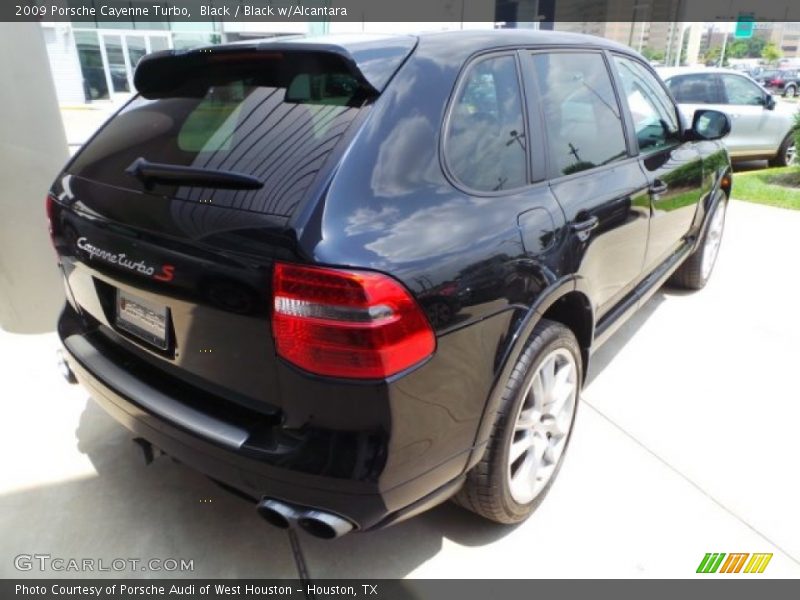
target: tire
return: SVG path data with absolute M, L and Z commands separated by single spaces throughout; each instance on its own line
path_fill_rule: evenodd
M 709 222 L 702 239 L 694 251 L 674 273 L 667 283 L 671 286 L 690 290 L 700 290 L 707 284 L 716 262 L 724 228 L 728 202 L 726 196 L 716 204 L 712 214 L 708 216 Z
M 790 85 L 785 88 L 783 95 L 784 97 L 793 98 L 795 97 L 797 93 L 797 89 L 794 85 Z
M 796 143 L 794 137 L 794 132 L 790 132 L 783 141 L 776 156 L 769 160 L 769 167 L 783 167 L 788 166 L 796 162 L 797 152 Z
M 467 475 L 465 485 L 453 499 L 457 504 L 491 521 L 502 524 L 511 524 L 523 521 L 537 508 L 547 494 L 561 467 L 572 432 L 581 387 L 583 370 L 579 345 L 572 331 L 560 323 L 542 319 L 536 326 L 528 343 L 518 360 L 505 386 L 489 441 L 482 459 Z M 544 436 L 525 426 L 528 422 L 534 423 L 539 416 L 530 416 L 528 421 L 524 415 L 535 415 L 536 402 L 541 406 L 562 405 L 562 411 L 553 410 L 561 416 L 547 421 L 543 410 L 538 426 L 565 433 L 548 433 Z M 570 374 L 574 368 L 574 389 L 564 402 L 554 401 L 548 405 L 545 399 L 554 397 L 545 393 L 535 394 L 534 390 L 546 390 L 545 380 L 562 381 L 562 386 L 551 389 L 572 390 Z M 541 459 L 533 473 L 541 473 L 545 481 L 524 475 L 532 470 L 523 471 L 529 459 L 539 452 L 537 445 L 545 447 Z M 514 461 L 509 460 L 512 442 L 518 447 L 527 445 L 530 440 L 539 440 L 539 444 L 532 444 L 528 450 Z M 555 361 L 551 379 L 540 372 L 549 371 L 550 359 Z M 522 496 L 521 487 L 531 494 L 530 498 Z M 563 412 L 571 402 L 571 411 Z M 524 485 L 531 482 L 531 490 Z M 519 477 L 513 481 L 512 473 Z

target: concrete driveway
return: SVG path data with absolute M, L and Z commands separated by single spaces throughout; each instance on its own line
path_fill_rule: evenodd
M 800 285 L 795 264 L 800 252 L 800 213 L 733 202 L 716 274 L 703 292 L 691 294 L 662 290 L 594 356 L 566 463 L 547 500 L 528 522 L 515 527 L 493 526 L 448 503 L 392 529 L 324 542 L 298 533 L 302 554 L 312 577 L 430 577 L 689 577 L 707 552 L 774 552 L 764 577 L 800 577 L 800 484 L 800 458 L 798 370 L 800 366 Z M 194 572 L 170 574 L 198 577 L 297 577 L 297 569 L 287 534 L 260 521 L 252 506 L 226 493 L 193 471 L 162 457 L 148 467 L 126 433 L 89 400 L 81 388 L 64 384 L 54 368 L 55 334 L 25 336 L 0 333 L 0 364 L 4 364 L 0 426 L 0 450 L 4 458 L 0 484 L 0 577 L 56 575 L 60 573 L 17 572 L 12 561 L 19 554 L 44 553 L 63 558 L 181 558 L 194 560 Z M 164 576 L 162 572 L 122 572 L 126 576 Z

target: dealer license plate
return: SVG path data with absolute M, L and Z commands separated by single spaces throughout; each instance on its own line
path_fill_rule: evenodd
M 116 323 L 117 327 L 131 334 L 160 349 L 164 350 L 168 349 L 168 324 L 169 312 L 167 307 L 152 302 L 118 289 L 116 301 Z

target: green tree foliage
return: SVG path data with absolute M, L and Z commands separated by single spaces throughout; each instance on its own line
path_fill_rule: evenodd
M 647 47 L 642 49 L 642 55 L 649 61 L 662 61 L 665 55 L 663 51 L 657 50 L 653 50 Z
M 769 63 L 774 63 L 782 57 L 782 52 L 774 43 L 770 42 L 765 45 L 761 53 L 761 57 L 765 59 Z
M 722 50 L 721 46 L 714 46 L 709 48 L 706 52 L 704 56 L 704 63 L 712 63 L 716 66 L 719 62 L 720 54 Z M 728 55 L 727 48 L 726 50 L 726 61 Z
M 767 43 L 763 38 L 757 37 L 752 38 L 732 41 L 726 50 L 726 58 L 758 58 L 762 57 L 762 52 Z

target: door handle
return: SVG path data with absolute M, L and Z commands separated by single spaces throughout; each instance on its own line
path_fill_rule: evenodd
M 650 192 L 654 195 L 659 195 L 667 192 L 669 187 L 667 183 L 657 178 L 649 187 Z
M 587 241 L 591 231 L 599 225 L 599 218 L 596 216 L 589 216 L 589 217 L 571 224 L 572 231 L 576 232 L 580 241 Z

